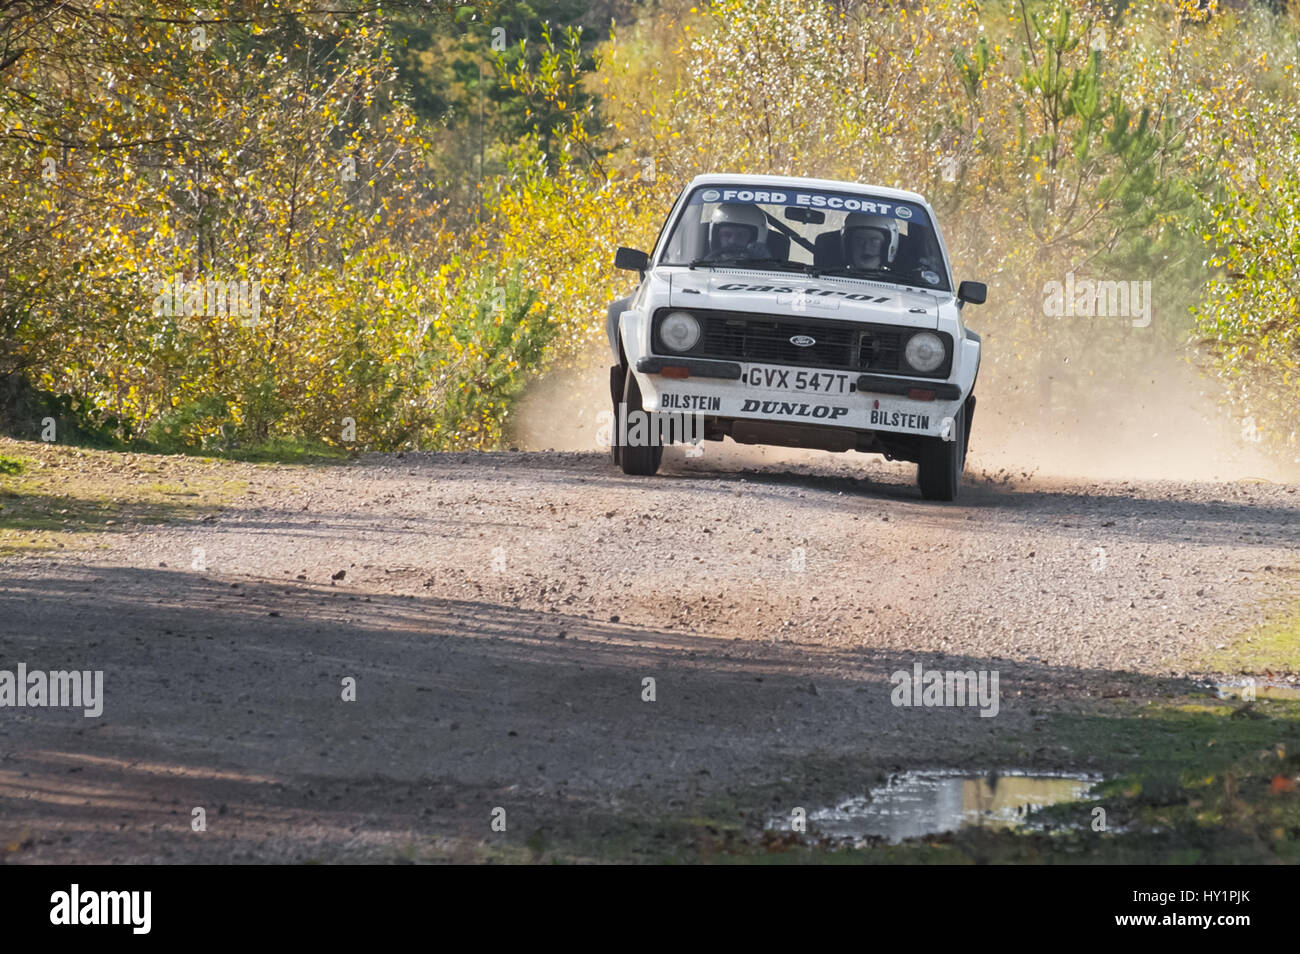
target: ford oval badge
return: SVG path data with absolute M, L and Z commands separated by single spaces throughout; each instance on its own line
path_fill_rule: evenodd
M 796 335 L 789 339 L 791 343 L 798 347 L 804 348 L 813 346 L 817 343 L 814 338 L 804 335 Z

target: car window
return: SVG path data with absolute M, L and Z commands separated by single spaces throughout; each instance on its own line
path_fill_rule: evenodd
M 922 205 L 860 193 L 737 185 L 706 185 L 694 189 L 665 245 L 659 264 L 698 265 L 720 261 L 759 269 L 806 268 L 827 269 L 853 277 L 852 271 L 870 265 L 878 267 L 871 277 L 941 291 L 950 291 L 946 266 L 926 209 Z M 878 230 L 882 237 L 883 254 L 875 258 L 862 255 L 860 234 Z M 857 241 L 858 257 L 850 261 L 849 248 Z

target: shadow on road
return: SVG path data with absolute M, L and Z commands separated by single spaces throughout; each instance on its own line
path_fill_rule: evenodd
M 105 699 L 102 718 L 56 708 L 6 708 L 0 730 L 0 846 L 11 860 L 162 861 L 397 859 L 413 844 L 446 859 L 491 842 L 490 810 L 499 805 L 518 816 L 510 831 L 526 833 L 578 805 L 668 807 L 783 780 L 814 798 L 863 787 L 875 773 L 920 765 L 1095 769 L 1035 735 L 1035 717 L 1043 708 L 1090 706 L 1099 698 L 1192 692 L 1185 681 L 1027 664 L 979 656 L 826 650 L 786 643 L 767 645 L 643 629 L 578 617 L 439 597 L 406 597 L 275 581 L 237 583 L 179 571 L 99 568 L 0 584 L 0 670 L 103 670 Z M 999 714 L 987 719 L 975 708 L 894 706 L 890 673 L 926 669 L 1000 672 Z M 193 832 L 194 808 L 204 808 L 207 831 Z M 355 701 L 343 700 L 348 679 L 355 680 Z M 522 852 L 521 834 L 502 839 Z

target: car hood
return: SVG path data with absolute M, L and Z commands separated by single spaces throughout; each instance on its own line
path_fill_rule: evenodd
M 932 329 L 938 327 L 939 305 L 948 293 L 936 294 L 915 291 L 883 283 L 833 277 L 813 278 L 796 273 L 725 269 L 672 270 L 663 277 L 669 282 L 669 307 L 709 309 L 810 318 L 868 322 Z

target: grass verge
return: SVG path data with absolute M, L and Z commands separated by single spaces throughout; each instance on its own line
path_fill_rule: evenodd
M 199 519 L 246 495 L 256 475 L 255 466 L 217 461 L 209 458 L 165 457 L 0 438 L 0 557 L 21 553 L 92 545 L 102 535 L 175 520 Z

